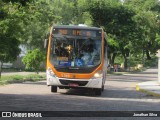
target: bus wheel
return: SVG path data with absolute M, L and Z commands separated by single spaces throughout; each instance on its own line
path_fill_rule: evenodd
M 102 89 L 98 88 L 99 89 L 95 89 L 95 95 L 101 95 L 102 91 Z
M 51 86 L 51 92 L 57 92 L 57 86 Z

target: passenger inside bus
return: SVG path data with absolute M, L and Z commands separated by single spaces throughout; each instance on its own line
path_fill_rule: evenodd
M 94 59 L 95 57 L 98 53 L 93 43 L 91 43 L 87 45 L 83 48 L 83 54 L 81 58 L 84 62 L 85 65 L 89 65 L 90 66 L 94 65 Z

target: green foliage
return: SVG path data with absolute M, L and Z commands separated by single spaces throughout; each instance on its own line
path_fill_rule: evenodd
M 12 4 L 10 3 L 7 4 L 0 1 L 0 6 L 3 6 L 0 9 L 0 63 L 8 62 L 12 62 L 12 61 L 16 60 L 16 59 L 20 52 L 19 46 L 20 44 L 20 42 L 17 36 L 18 36 L 17 31 L 21 30 L 20 29 L 17 13 L 16 8 L 18 6 L 17 4 L 12 6 Z M 2 66 L 0 64 L 0 77 L 1 79 L 1 74 L 2 68 L 1 68 Z
M 39 1 L 32 4 L 27 4 L 29 5 L 22 8 L 18 11 L 22 14 L 21 19 L 21 26 L 23 27 L 20 33 L 20 38 L 21 42 L 27 46 L 29 48 L 27 49 L 36 48 L 40 48 L 42 51 L 43 47 L 43 40 L 44 40 L 46 35 L 49 30 L 50 27 L 53 23 L 53 18 L 54 14 L 53 14 L 52 10 L 47 2 Z
M 158 43 L 159 46 L 160 46 L 160 35 L 158 33 L 156 34 L 156 42 Z M 159 47 L 160 48 L 160 47 Z
M 117 57 L 115 59 L 114 63 L 117 64 L 121 65 L 122 64 L 124 60 L 122 55 L 117 55 Z
M 159 13 L 157 7 L 158 5 L 159 7 L 160 3 L 158 0 L 125 0 L 125 5 L 126 5 L 133 9 L 136 13 L 134 19 L 139 28 L 139 30 L 135 33 L 138 33 L 139 38 L 138 40 L 142 42 L 135 41 L 136 45 L 134 45 L 132 46 L 136 49 L 134 51 L 138 50 L 139 51 L 144 51 L 146 54 L 148 60 L 151 59 L 151 54 L 154 54 L 157 50 L 157 41 L 155 40 L 156 38 L 156 33 L 160 31 L 160 25 L 158 25 L 157 19 L 156 15 L 157 17 Z M 137 44 L 138 43 L 140 44 Z
M 131 43 L 134 36 L 136 24 L 133 18 L 135 14 L 135 12 L 127 7 L 124 6 L 118 2 L 110 2 L 100 1 L 96 1 L 92 3 L 91 3 L 88 9 L 91 15 L 92 15 L 93 23 L 96 26 L 103 26 L 103 27 L 108 34 L 113 38 L 114 36 L 114 39 L 109 39 L 109 47 L 113 50 L 111 50 L 110 54 L 113 54 L 115 57 L 115 53 L 121 53 L 123 56 L 125 60 L 128 55 L 130 48 Z M 127 66 L 126 60 L 125 63 L 125 69 Z
M 38 73 L 40 66 L 40 65 L 44 60 L 44 54 L 38 49 L 34 49 L 36 50 L 28 51 L 27 55 L 26 53 L 26 56 L 23 57 L 22 61 L 25 65 L 27 70 L 28 69 L 32 69 L 36 71 Z
M 119 52 L 119 47 L 120 49 L 119 44 L 116 39 L 116 36 L 111 35 L 113 34 L 108 34 L 108 41 L 107 39 L 108 43 L 108 47 L 109 47 L 108 51 L 109 65 L 110 63 L 113 67 L 115 60 L 115 59 L 117 55 Z
M 0 62 L 5 62 L 14 61 L 17 57 L 20 52 L 19 46 L 20 44 L 20 42 L 17 37 L 17 34 L 16 34 L 19 29 L 20 31 L 20 27 L 18 22 L 17 15 L 16 16 L 17 10 L 16 12 L 15 7 L 17 7 L 17 5 L 12 6 L 12 11 L 8 8 L 10 8 L 10 3 L 9 5 L 1 2 L 0 0 L 0 5 L 4 6 L 0 8 L 0 13 L 3 13 L 1 14 L 0 15 Z
M 146 60 L 144 66 L 145 67 L 157 67 L 158 65 L 158 58 L 154 56 L 153 56 L 151 60 Z
M 20 3 L 20 5 L 24 6 L 28 5 L 26 4 L 35 0 L 2 0 L 3 2 L 10 3 L 8 2 L 15 3 Z
M 90 20 L 90 15 L 88 12 L 84 11 L 85 7 L 86 6 L 84 1 L 82 0 L 75 0 L 77 1 L 71 0 L 66 2 L 66 0 L 53 0 L 55 1 L 49 0 L 39 0 L 35 1 L 29 1 L 26 6 L 21 6 L 20 8 L 18 4 L 16 8 L 14 9 L 17 10 L 17 15 L 19 22 L 18 22 L 21 28 L 21 29 L 18 30 L 19 32 L 15 34 L 17 35 L 19 40 L 29 48 L 27 49 L 37 48 L 41 48 L 39 49 L 43 50 L 43 40 L 45 39 L 46 35 L 49 31 L 51 26 L 57 24 L 65 25 L 74 24 L 85 23 L 91 25 L 92 23 L 91 18 Z M 13 2 L 10 7 L 12 8 L 15 5 L 14 2 Z
M 63 0 L 13 0 L 1 0 L 0 2 L 0 6 L 2 6 L 0 9 L 0 21 L 0 32 L 2 29 L 4 33 L 9 31 L 18 40 L 23 44 L 24 44 L 29 48 L 27 49 L 39 48 L 43 51 L 43 40 L 45 39 L 46 35 L 49 31 L 51 26 L 57 24 L 63 24 L 67 25 L 72 24 L 80 24 L 78 23 L 85 24 L 83 23 L 90 25 L 92 24 L 92 22 L 90 14 L 86 11 L 85 10 L 86 6 L 87 6 L 85 1 L 83 0 L 67 0 L 69 1 Z M 7 35 L 10 36 L 12 35 Z
M 151 58 L 154 53 L 160 48 L 159 38 L 160 32 L 160 22 L 159 17 L 155 17 L 160 15 L 160 2 L 157 0 L 123 0 L 123 4 L 120 0 L 0 0 L 0 61 L 11 61 L 15 60 L 20 51 L 18 47 L 20 43 L 25 44 L 29 49 L 33 49 L 37 48 L 43 51 L 43 42 L 51 26 L 56 24 L 61 25 L 69 25 L 86 24 L 92 26 L 96 26 L 104 28 L 108 35 L 109 51 L 109 58 L 113 65 L 115 57 L 123 57 L 123 61 L 127 62 L 127 58 L 128 54 L 134 57 L 138 56 L 141 60 L 145 58 L 146 53 L 147 59 Z
M 2 36 L 1 34 L 0 39 L 0 60 L 1 62 L 5 62 L 14 61 L 17 57 L 20 52 L 19 45 L 20 42 L 16 39 L 16 38 L 8 36 Z

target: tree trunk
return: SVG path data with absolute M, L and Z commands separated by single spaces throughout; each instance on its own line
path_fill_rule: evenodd
M 113 53 L 111 60 L 111 65 L 114 66 L 114 63 L 117 53 Z
M 151 60 L 150 53 L 149 55 L 149 50 L 146 50 L 146 52 L 147 60 Z
M 128 61 L 126 56 L 124 56 L 124 68 L 126 71 L 128 67 L 127 63 Z
M 128 62 L 126 54 L 124 52 L 122 53 L 124 60 L 124 70 L 127 70 L 128 67 L 127 62 Z

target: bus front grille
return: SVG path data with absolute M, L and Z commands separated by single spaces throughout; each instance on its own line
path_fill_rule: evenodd
M 80 86 L 84 86 L 89 82 L 87 81 L 77 81 L 69 80 L 59 79 L 60 83 L 64 85 L 69 85 L 71 83 L 75 83 L 79 85 Z

